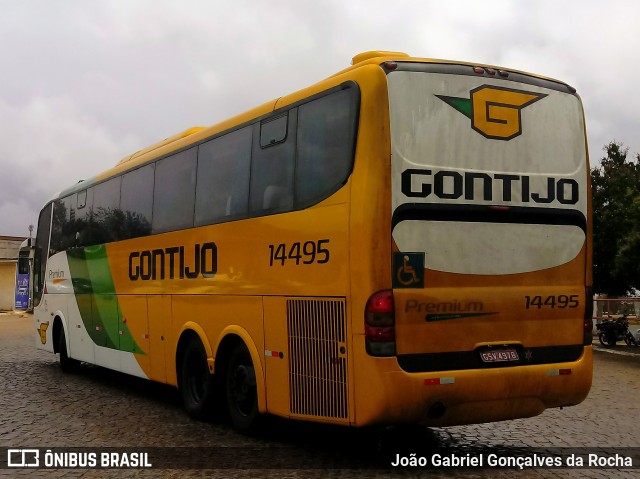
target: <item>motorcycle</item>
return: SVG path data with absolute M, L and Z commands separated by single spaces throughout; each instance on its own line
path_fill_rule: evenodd
M 623 340 L 629 346 L 640 346 L 640 335 L 637 339 L 629 329 L 629 322 L 625 314 L 621 317 L 616 319 L 603 319 L 600 323 L 596 324 L 596 327 L 599 332 L 598 337 L 601 344 L 606 347 L 611 347 L 615 346 L 617 341 Z

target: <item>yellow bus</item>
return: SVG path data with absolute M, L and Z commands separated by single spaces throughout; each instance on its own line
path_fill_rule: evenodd
M 592 379 L 590 192 L 585 126 L 581 101 L 573 88 L 557 80 L 492 66 L 411 57 L 397 52 L 368 52 L 355 56 L 350 67 L 320 82 L 211 127 L 195 127 L 122 159 L 114 168 L 59 193 L 40 213 L 35 256 L 35 322 L 39 347 L 59 355 L 63 371 L 73 370 L 83 361 L 178 387 L 189 415 L 205 419 L 223 407 L 237 430 L 250 431 L 266 413 L 287 418 L 357 426 L 411 422 L 442 426 L 495 421 L 538 415 L 546 408 L 576 405 L 587 396 Z

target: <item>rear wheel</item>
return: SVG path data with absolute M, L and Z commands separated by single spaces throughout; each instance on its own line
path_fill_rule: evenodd
M 189 340 L 184 353 L 181 366 L 180 388 L 184 406 L 187 413 L 193 418 L 199 420 L 206 420 L 211 418 L 213 414 L 214 396 L 215 391 L 214 384 L 214 378 L 209 371 L 206 352 L 200 340 L 195 337 Z
M 609 347 L 615 346 L 616 342 L 616 339 L 614 335 L 606 332 L 601 332 L 599 335 L 599 339 L 600 343 L 604 346 Z
M 234 428 L 244 433 L 253 433 L 259 428 L 260 414 L 258 410 L 258 403 L 255 371 L 250 354 L 244 343 L 238 343 L 231 352 L 228 363 L 226 378 L 226 391 L 228 412 Z
M 58 338 L 58 347 L 60 366 L 62 371 L 66 373 L 74 372 L 78 370 L 80 363 L 80 361 L 69 357 L 67 351 L 66 338 L 64 328 L 60 327 L 60 334 Z

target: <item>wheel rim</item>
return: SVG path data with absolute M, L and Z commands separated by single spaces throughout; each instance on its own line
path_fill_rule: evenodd
M 244 416 L 249 416 L 254 410 L 256 402 L 256 387 L 255 372 L 252 365 L 242 364 L 237 364 L 233 370 L 230 383 L 230 390 L 234 405 L 238 412 Z

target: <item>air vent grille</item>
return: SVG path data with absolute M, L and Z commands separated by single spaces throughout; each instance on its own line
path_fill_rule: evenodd
M 290 370 L 290 407 L 293 414 L 333 418 L 348 418 L 347 355 L 346 344 L 345 299 L 287 299 Z

